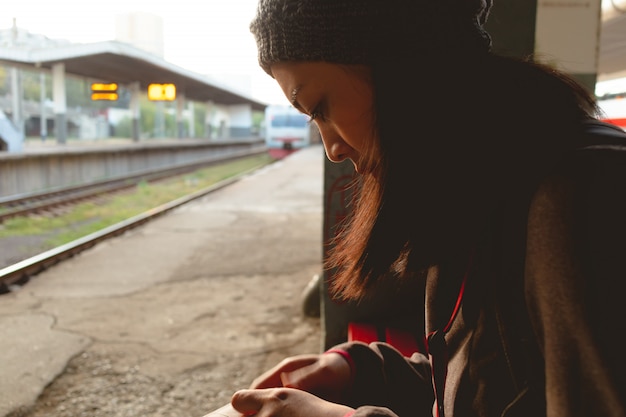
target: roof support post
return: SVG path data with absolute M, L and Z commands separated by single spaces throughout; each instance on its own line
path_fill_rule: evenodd
M 601 0 L 569 0 L 557 2 L 538 2 L 537 10 L 535 54 L 538 59 L 568 73 L 593 93 L 597 79 L 600 45 L 600 32 L 602 17 Z
M 135 81 L 137 82 L 133 82 L 129 85 L 129 89 L 131 93 L 130 103 L 129 104 L 131 113 L 132 123 L 132 138 L 133 142 L 138 142 L 140 139 L 140 135 L 141 131 L 140 126 L 140 94 L 141 94 L 139 82 Z
M 195 109 L 194 102 L 192 101 L 188 101 L 188 110 L 189 114 L 188 118 L 189 124 L 189 128 L 188 137 L 193 138 L 197 137 L 196 136 L 195 127 Z
M 9 151 L 14 152 L 20 152 L 23 147 L 25 139 L 25 131 L 23 105 L 22 70 L 12 66 L 10 73 L 11 77 L 12 112 L 12 120 L 15 130 L 14 140 L 9 140 L 8 147 Z
M 210 100 L 206 102 L 205 125 L 205 135 L 208 140 L 213 138 L 212 120 L 215 113 L 215 108 L 214 101 Z
M 45 142 L 48 134 L 47 129 L 47 122 L 45 100 L 46 102 L 46 92 L 45 73 L 41 71 L 39 75 L 40 81 L 40 133 L 41 141 Z
M 252 106 L 243 102 L 242 104 L 235 104 L 227 106 L 228 122 L 228 127 L 227 138 L 246 138 L 251 136 L 252 120 Z
M 64 63 L 57 63 L 52 66 L 53 95 L 55 119 L 55 133 L 58 144 L 65 144 L 67 137 L 67 114 L 65 79 L 65 67 Z
M 176 109 L 177 137 L 180 138 L 185 138 L 185 127 L 183 114 L 185 105 L 185 98 L 184 93 L 180 92 L 182 93 L 177 93 L 176 102 Z

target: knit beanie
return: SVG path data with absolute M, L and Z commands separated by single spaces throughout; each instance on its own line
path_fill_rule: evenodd
M 489 51 L 492 42 L 484 27 L 493 0 L 259 0 L 257 12 L 249 27 L 257 42 L 259 64 L 271 76 L 270 64 L 283 61 L 322 61 L 343 64 L 370 64 L 383 53 L 389 56 L 393 53 L 412 54 L 423 54 L 429 51 L 438 51 L 450 54 L 458 52 L 471 54 Z

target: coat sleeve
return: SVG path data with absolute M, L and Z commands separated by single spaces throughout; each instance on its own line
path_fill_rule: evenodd
M 345 351 L 351 357 L 353 369 L 353 385 L 346 394 L 344 400 L 346 404 L 357 409 L 354 417 L 393 416 L 414 416 L 418 417 L 432 416 L 432 408 L 434 400 L 431 378 L 431 373 L 428 358 L 418 352 L 407 358 L 392 346 L 383 342 L 375 342 L 368 345 L 361 342 L 347 342 L 334 347 Z
M 621 340 L 626 330 L 624 311 L 626 287 L 626 159 L 621 154 L 599 152 L 584 160 L 577 168 L 543 183 L 533 201 L 529 214 L 525 288 L 530 318 L 545 361 L 545 387 L 547 416 L 626 416 L 626 363 Z

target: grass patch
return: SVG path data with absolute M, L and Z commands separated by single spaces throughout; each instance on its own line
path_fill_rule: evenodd
M 5 237 L 43 235 L 51 236 L 46 240 L 46 244 L 55 247 L 72 241 L 145 212 L 151 209 L 205 188 L 249 170 L 266 165 L 275 160 L 268 154 L 258 155 L 222 163 L 187 174 L 155 183 L 142 182 L 137 185 L 133 191 L 113 196 L 99 203 L 91 202 L 82 203 L 72 207 L 67 213 L 52 217 L 39 216 L 17 217 L 6 220 L 0 227 L 0 238 Z

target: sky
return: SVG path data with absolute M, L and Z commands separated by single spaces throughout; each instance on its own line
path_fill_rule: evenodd
M 115 39 L 115 23 L 117 15 L 138 12 L 150 13 L 161 17 L 163 22 L 164 42 L 164 60 L 200 74 L 205 74 L 228 83 L 235 83 L 252 97 L 268 104 L 284 104 L 288 103 L 275 81 L 258 66 L 255 41 L 249 30 L 249 24 L 255 14 L 257 0 L 64 0 L 13 0 L 4 2 L 0 16 L 0 30 L 12 28 L 14 17 L 18 27 L 32 33 L 41 34 L 53 39 L 62 39 L 77 43 L 90 43 Z
M 117 15 L 134 12 L 152 13 L 162 18 L 164 34 L 164 59 L 183 68 L 218 79 L 227 83 L 233 83 L 253 98 L 269 104 L 288 104 L 275 81 L 262 71 L 257 63 L 255 41 L 248 28 L 255 12 L 257 0 L 13 0 L 4 2 L 0 16 L 0 29 L 11 28 L 15 17 L 17 26 L 30 32 L 44 35 L 53 39 L 63 39 L 79 43 L 88 43 L 115 39 L 115 21 Z M 601 95 L 606 91 L 617 89 L 626 90 L 626 78 L 616 81 L 599 83 L 596 92 Z M 611 0 L 602 0 L 604 7 L 609 7 Z M 620 4 L 626 5 L 626 0 L 613 0 Z

